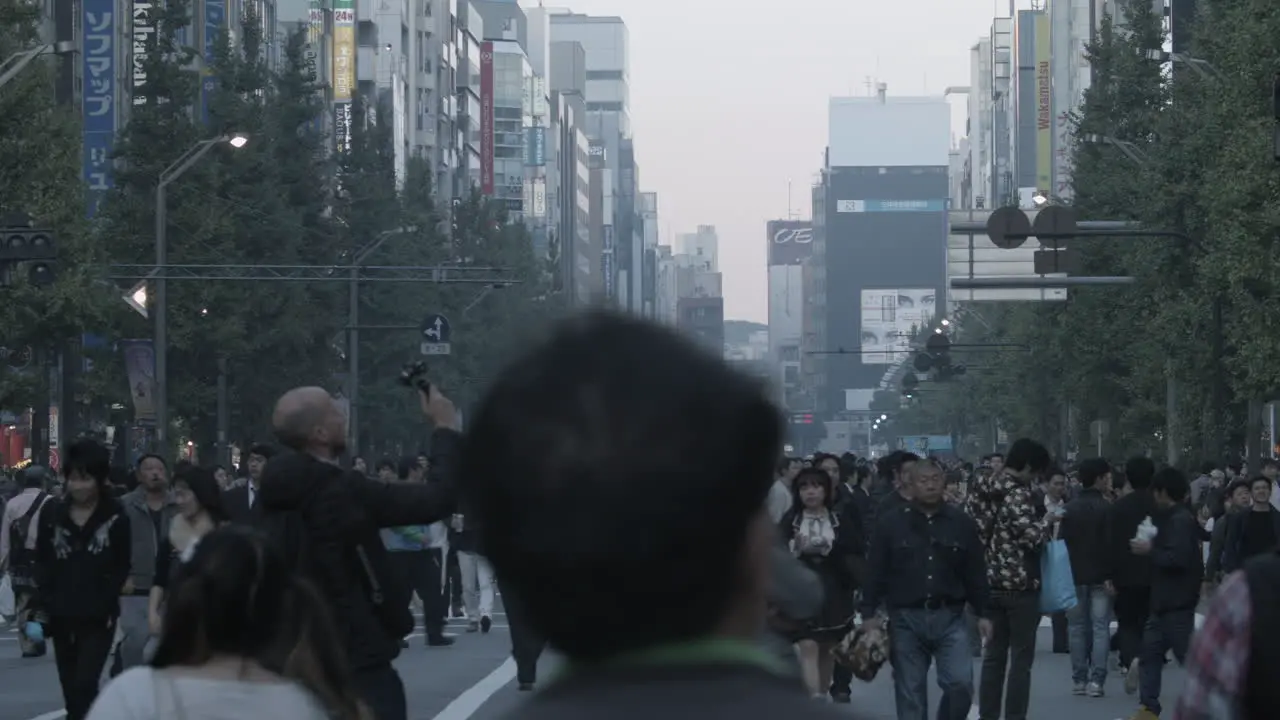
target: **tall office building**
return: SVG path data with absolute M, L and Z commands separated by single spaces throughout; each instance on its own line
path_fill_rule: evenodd
M 586 89 L 587 131 L 592 143 L 592 156 L 600 171 L 600 206 L 598 213 L 601 229 L 601 266 L 607 298 L 625 308 L 640 311 L 643 300 L 643 271 L 638 248 L 643 248 L 643 232 L 639 218 L 638 193 L 638 170 L 631 138 L 629 111 L 629 35 L 624 21 L 618 17 L 598 17 L 565 11 L 550 15 L 552 42 L 577 42 L 584 49 Z
M 799 220 L 775 220 L 767 223 L 765 236 L 768 279 L 768 354 L 771 365 L 771 384 L 779 390 L 779 398 L 785 410 L 814 411 L 811 395 L 805 393 L 801 363 L 804 333 L 805 287 L 805 262 L 812 257 L 814 231 L 811 222 Z
M 831 98 L 829 109 L 829 136 L 827 162 L 814 211 L 823 215 L 821 232 L 815 235 L 815 251 L 822 259 L 827 309 L 841 308 L 826 315 L 826 350 L 858 350 L 826 364 L 826 409 L 831 414 L 868 414 L 871 398 L 893 366 L 905 358 L 914 334 L 936 315 L 941 300 L 945 309 L 950 143 L 950 108 L 943 97 L 893 97 L 882 84 L 876 96 Z

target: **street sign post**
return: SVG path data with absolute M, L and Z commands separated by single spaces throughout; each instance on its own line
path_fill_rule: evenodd
M 451 326 L 447 317 L 438 313 L 428 314 L 421 324 L 422 341 L 420 349 L 422 355 L 439 356 L 451 354 Z

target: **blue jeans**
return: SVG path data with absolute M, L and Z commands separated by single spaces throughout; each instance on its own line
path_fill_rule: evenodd
M 936 717 L 940 720 L 966 720 L 970 711 L 974 694 L 973 657 L 965 615 L 961 607 L 937 609 L 897 609 L 889 612 L 890 650 L 898 720 L 926 720 L 928 716 L 927 673 L 931 662 L 936 662 L 937 682 L 942 694 Z
M 1110 644 L 1110 623 L 1112 607 L 1111 599 L 1102 585 L 1081 585 L 1076 587 L 1077 605 L 1066 612 L 1073 681 L 1077 683 L 1091 682 L 1103 685 L 1106 679 Z

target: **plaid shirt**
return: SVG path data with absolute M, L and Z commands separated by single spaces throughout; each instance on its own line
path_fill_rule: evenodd
M 1251 599 L 1247 581 L 1243 572 L 1235 572 L 1226 579 L 1210 603 L 1202 627 L 1194 636 L 1186 664 L 1187 680 L 1180 698 L 1172 716 L 1173 720 L 1240 720 L 1244 717 L 1240 700 L 1245 688 L 1248 673 L 1250 651 Z

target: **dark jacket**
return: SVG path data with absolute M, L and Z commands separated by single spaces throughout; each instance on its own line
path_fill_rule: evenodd
M 118 617 L 120 591 L 130 574 L 132 546 L 129 518 L 118 501 L 104 492 L 86 524 L 78 527 L 71 519 L 69 503 L 64 501 L 49 502 L 42 511 L 36 546 L 36 573 L 41 607 L 50 618 L 106 619 Z
M 297 553 L 300 572 L 311 579 L 332 604 L 339 635 L 352 667 L 357 670 L 385 665 L 399 655 L 401 638 L 394 636 L 386 620 L 388 612 L 399 615 L 399 609 L 376 604 L 374 595 L 381 593 L 383 602 L 400 595 L 387 589 L 395 584 L 378 530 L 384 528 L 447 521 L 455 509 L 454 469 L 456 464 L 458 434 L 450 430 L 435 430 L 431 444 L 430 473 L 426 483 L 382 483 L 303 454 L 289 454 L 273 457 L 264 469 L 258 500 L 262 505 L 263 523 L 269 527 L 295 520 L 303 537 L 301 552 Z M 371 588 L 370 573 L 380 588 Z
M 1158 532 L 1149 555 L 1151 563 L 1151 612 L 1158 613 L 1194 609 L 1200 600 L 1200 587 L 1203 577 L 1203 557 L 1199 536 L 1200 526 L 1191 511 L 1181 503 L 1159 512 L 1152 518 Z
M 610 664 L 597 670 L 572 673 L 551 684 L 504 716 L 507 720 L 649 720 L 656 718 L 733 718 L 737 720 L 856 720 L 864 715 L 814 702 L 806 697 L 797 680 L 755 665 L 698 657 L 691 652 L 692 657 L 662 661 Z
M 866 489 L 842 483 L 837 487 L 837 505 L 848 522 L 856 522 L 864 531 L 865 539 L 869 539 L 874 522 L 875 514 L 875 504 L 872 497 Z
M 1222 557 L 1227 527 L 1229 523 L 1229 518 L 1236 513 L 1232 512 L 1216 519 L 1213 529 L 1210 534 L 1209 551 L 1205 571 L 1205 581 L 1219 582 L 1224 574 L 1222 570 Z
M 1066 542 L 1075 585 L 1100 585 L 1111 578 L 1110 561 L 1111 545 L 1109 537 L 1111 505 L 1098 489 L 1084 487 L 1077 498 L 1068 503 L 1059 530 L 1059 537 Z
M 1249 509 L 1224 516 L 1225 528 L 1221 551 L 1221 570 L 1225 575 L 1241 568 L 1248 558 L 1244 556 L 1245 527 L 1250 515 L 1256 511 Z M 1268 506 L 1266 513 L 1269 517 L 1275 542 L 1267 548 L 1268 552 L 1274 550 L 1280 545 L 1280 511 Z
M 261 517 L 263 507 L 260 496 L 255 497 L 255 503 L 250 507 L 249 500 L 249 486 L 247 482 L 246 484 L 226 490 L 222 495 L 223 505 L 231 521 L 240 524 L 256 524 Z
M 1131 552 L 1129 542 L 1136 534 L 1137 529 L 1145 518 L 1150 517 L 1155 521 L 1156 507 L 1149 490 L 1137 490 L 1114 502 L 1110 514 L 1111 525 L 1109 536 L 1113 584 L 1119 587 L 1151 587 L 1151 558 L 1136 555 Z

